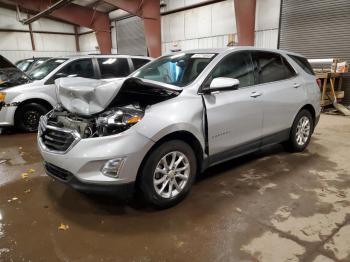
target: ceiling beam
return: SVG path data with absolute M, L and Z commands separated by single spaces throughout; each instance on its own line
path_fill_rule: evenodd
M 56 18 L 58 18 L 73 24 L 89 28 L 95 31 L 98 44 L 100 48 L 100 52 L 104 54 L 110 54 L 111 52 L 112 44 L 110 30 L 110 23 L 109 19 L 108 14 L 94 10 L 90 8 L 82 6 L 72 3 L 69 4 L 53 11 L 50 15 Z M 17 3 L 20 7 L 36 12 L 40 12 L 48 8 L 51 4 L 51 0 L 11 0 Z
M 67 5 L 71 3 L 74 0 L 61 0 L 57 2 L 50 6 L 46 9 L 29 18 L 25 20 L 21 21 L 24 24 L 29 24 L 37 20 L 42 17 L 46 16 L 50 14 L 54 11 Z
M 5 3 L 0 1 L 0 8 L 8 9 L 13 11 L 17 11 L 15 2 L 12 4 Z M 68 24 L 73 25 L 75 25 L 74 24 L 63 20 L 58 18 L 53 17 L 49 15 L 47 17 L 51 19 L 52 20 Z M 25 9 L 26 13 L 31 15 L 35 15 L 37 12 L 31 10 Z

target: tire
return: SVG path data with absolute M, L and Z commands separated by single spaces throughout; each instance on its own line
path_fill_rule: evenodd
M 305 150 L 305 149 L 308 145 L 311 139 L 312 134 L 314 130 L 314 122 L 313 118 L 311 114 L 308 110 L 303 109 L 296 116 L 291 129 L 290 134 L 289 140 L 284 144 L 287 150 L 291 152 L 301 152 Z
M 146 160 L 140 172 L 140 176 L 138 182 L 141 193 L 147 202 L 157 208 L 164 209 L 175 205 L 185 198 L 189 192 L 194 181 L 197 170 L 197 161 L 193 149 L 186 143 L 180 140 L 171 140 L 162 144 L 152 151 Z M 175 169 L 175 165 L 182 156 L 182 159 Z M 172 160 L 175 155 L 174 163 L 172 166 Z M 165 166 L 164 162 L 164 158 L 167 163 Z M 171 169 L 167 170 L 166 165 Z M 156 171 L 157 166 L 159 171 L 157 173 Z M 188 165 L 188 169 L 184 168 Z M 173 190 L 169 190 L 171 186 Z
M 26 132 L 36 132 L 38 128 L 39 121 L 41 116 L 45 114 L 49 111 L 46 107 L 40 104 L 36 103 L 30 103 L 22 105 L 17 109 L 15 116 L 15 126 L 20 130 Z

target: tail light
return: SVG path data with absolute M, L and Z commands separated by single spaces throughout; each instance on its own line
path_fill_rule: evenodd
M 321 90 L 322 84 L 322 83 L 321 79 L 316 79 L 317 84 Z

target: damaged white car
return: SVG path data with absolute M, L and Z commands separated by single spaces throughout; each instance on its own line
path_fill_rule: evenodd
M 148 202 L 162 208 L 174 205 L 185 197 L 193 184 L 196 174 L 213 165 L 260 149 L 271 144 L 282 142 L 294 151 L 303 151 L 309 142 L 320 115 L 319 97 L 320 93 L 313 71 L 305 58 L 299 55 L 283 51 L 236 47 L 225 49 L 215 49 L 188 51 L 161 57 L 143 67 L 126 79 L 108 83 L 98 80 L 76 79 L 61 79 L 56 82 L 60 105 L 40 119 L 38 138 L 39 149 L 44 159 L 47 174 L 80 190 L 109 191 L 139 190 Z

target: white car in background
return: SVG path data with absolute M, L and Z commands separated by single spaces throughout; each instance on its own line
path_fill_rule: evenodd
M 54 83 L 56 79 L 63 77 L 80 77 L 107 80 L 107 81 L 125 77 L 137 69 L 151 61 L 151 58 L 139 56 L 117 55 L 88 55 L 86 56 L 76 56 L 53 58 L 48 60 L 41 65 L 32 70 L 28 75 L 30 79 L 29 82 L 21 85 L 0 90 L 0 127 L 7 126 L 14 126 L 22 131 L 31 132 L 36 131 L 38 126 L 40 116 L 45 114 L 53 108 L 57 103 L 57 98 Z

